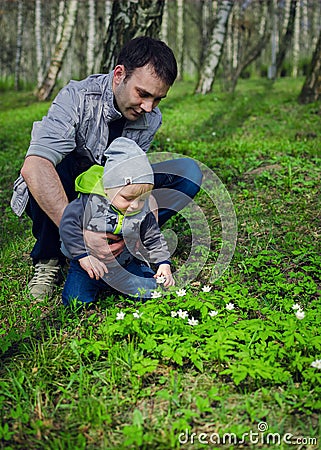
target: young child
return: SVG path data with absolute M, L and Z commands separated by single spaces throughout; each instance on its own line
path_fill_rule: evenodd
M 149 196 L 153 187 L 154 175 L 146 155 L 135 142 L 127 138 L 120 137 L 114 140 L 107 150 L 105 167 L 94 165 L 76 179 L 76 190 L 80 192 L 79 196 L 66 207 L 59 228 L 63 252 L 70 261 L 70 266 L 62 295 L 63 304 L 68 305 L 73 298 L 86 304 L 94 301 L 101 290 L 106 290 L 110 286 L 123 294 L 140 298 L 151 298 L 151 291 L 157 287 L 156 278 L 165 276 L 164 287 L 175 285 L 171 271 L 168 248 L 154 215 L 149 208 Z M 101 260 L 90 254 L 84 240 L 84 229 L 101 233 L 111 233 L 124 239 L 125 247 L 121 254 L 107 262 Z M 157 267 L 156 275 L 149 265 L 150 261 Z

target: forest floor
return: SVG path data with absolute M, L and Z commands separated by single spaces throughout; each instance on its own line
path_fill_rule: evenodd
M 58 289 L 54 298 L 39 302 L 29 298 L 26 286 L 33 273 L 29 254 L 34 242 L 28 217 L 16 218 L 9 206 L 13 182 L 19 171 L 29 142 L 32 123 L 46 114 L 50 103 L 37 103 L 30 92 L 3 92 L 0 98 L 1 301 L 0 306 L 0 449 L 71 449 L 156 449 L 245 448 L 320 449 L 321 314 L 320 291 L 321 257 L 320 241 L 321 104 L 298 105 L 297 98 L 304 79 L 282 79 L 275 81 L 240 80 L 234 95 L 223 92 L 218 85 L 208 96 L 194 96 L 192 82 L 177 82 L 162 105 L 163 123 L 151 150 L 150 158 L 155 160 L 166 151 L 168 157 L 186 155 L 198 161 L 204 173 L 204 185 L 189 209 L 167 223 L 164 233 L 175 248 L 173 262 L 179 282 L 175 288 L 143 304 L 131 302 L 115 294 L 102 298 L 89 309 L 63 308 Z

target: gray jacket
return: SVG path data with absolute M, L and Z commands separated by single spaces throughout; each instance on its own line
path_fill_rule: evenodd
M 87 167 L 93 164 L 101 164 L 108 141 L 110 122 L 121 117 L 120 112 L 115 109 L 112 89 L 113 71 L 108 74 L 100 74 L 92 75 L 81 81 L 70 81 L 59 93 L 48 110 L 48 114 L 40 121 L 34 123 L 32 131 L 31 140 L 27 155 L 34 155 L 42 157 L 50 161 L 56 166 L 69 152 L 76 151 L 80 159 L 86 161 Z M 144 151 L 148 150 L 156 132 L 161 125 L 162 117 L 159 109 L 156 108 L 142 116 L 136 121 L 126 121 L 122 135 L 135 141 Z M 28 189 L 21 175 L 14 184 L 14 192 L 11 201 L 11 206 L 14 212 L 19 216 L 23 213 L 29 198 Z
M 65 209 L 60 225 L 59 230 L 62 243 L 62 251 L 68 258 L 77 260 L 89 254 L 84 241 L 83 232 L 84 229 L 97 232 L 110 233 L 121 236 L 124 240 L 126 246 L 124 251 L 116 258 L 116 262 L 109 262 L 108 266 L 114 266 L 118 264 L 125 266 L 136 257 L 140 259 L 154 264 L 169 263 L 170 254 L 165 240 L 156 221 L 154 214 L 150 212 L 148 205 L 148 201 L 146 201 L 142 210 L 134 214 L 123 215 L 116 209 L 111 204 L 107 197 L 95 194 L 81 194 L 78 198 L 72 201 Z M 138 242 L 140 245 L 139 253 L 137 249 Z

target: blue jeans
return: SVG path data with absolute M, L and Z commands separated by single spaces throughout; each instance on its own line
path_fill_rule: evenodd
M 161 226 L 170 218 L 186 206 L 189 201 L 198 193 L 202 180 L 202 172 L 194 160 L 187 158 L 181 158 L 179 159 L 166 161 L 152 165 L 154 172 L 154 184 L 155 194 L 159 207 L 159 225 Z M 58 258 L 62 265 L 66 260 L 60 249 L 60 241 L 58 228 L 56 226 L 43 211 L 31 195 L 27 208 L 27 212 L 33 222 L 32 231 L 36 241 L 31 254 L 34 264 L 43 259 Z M 90 165 L 84 166 L 80 163 L 73 151 L 68 155 L 57 165 L 56 169 L 64 188 L 70 202 L 77 197 L 74 186 L 75 178 L 81 173 L 88 169 Z
M 63 305 L 68 305 L 71 301 L 76 299 L 80 302 L 88 304 L 96 300 L 99 293 L 109 290 L 109 286 L 114 288 L 119 286 L 119 290 L 126 296 L 136 296 L 141 299 L 144 298 L 150 298 L 152 290 L 155 290 L 157 286 L 155 279 L 153 270 L 135 259 L 125 267 L 127 268 L 110 268 L 104 279 L 91 279 L 85 270 L 82 269 L 78 261 L 72 260 L 70 266 L 62 294 Z

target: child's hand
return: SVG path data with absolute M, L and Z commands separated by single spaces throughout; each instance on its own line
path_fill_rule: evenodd
M 105 273 L 108 273 L 108 270 L 105 264 L 98 259 L 93 256 L 90 255 L 83 258 L 79 259 L 80 266 L 88 273 L 89 277 L 93 279 L 96 278 L 96 280 L 103 277 Z
M 154 274 L 154 278 L 163 277 L 165 278 L 164 284 L 164 287 L 167 287 L 175 285 L 175 282 L 171 272 L 171 269 L 170 264 L 161 264 L 158 268 L 158 269 L 155 275 Z

